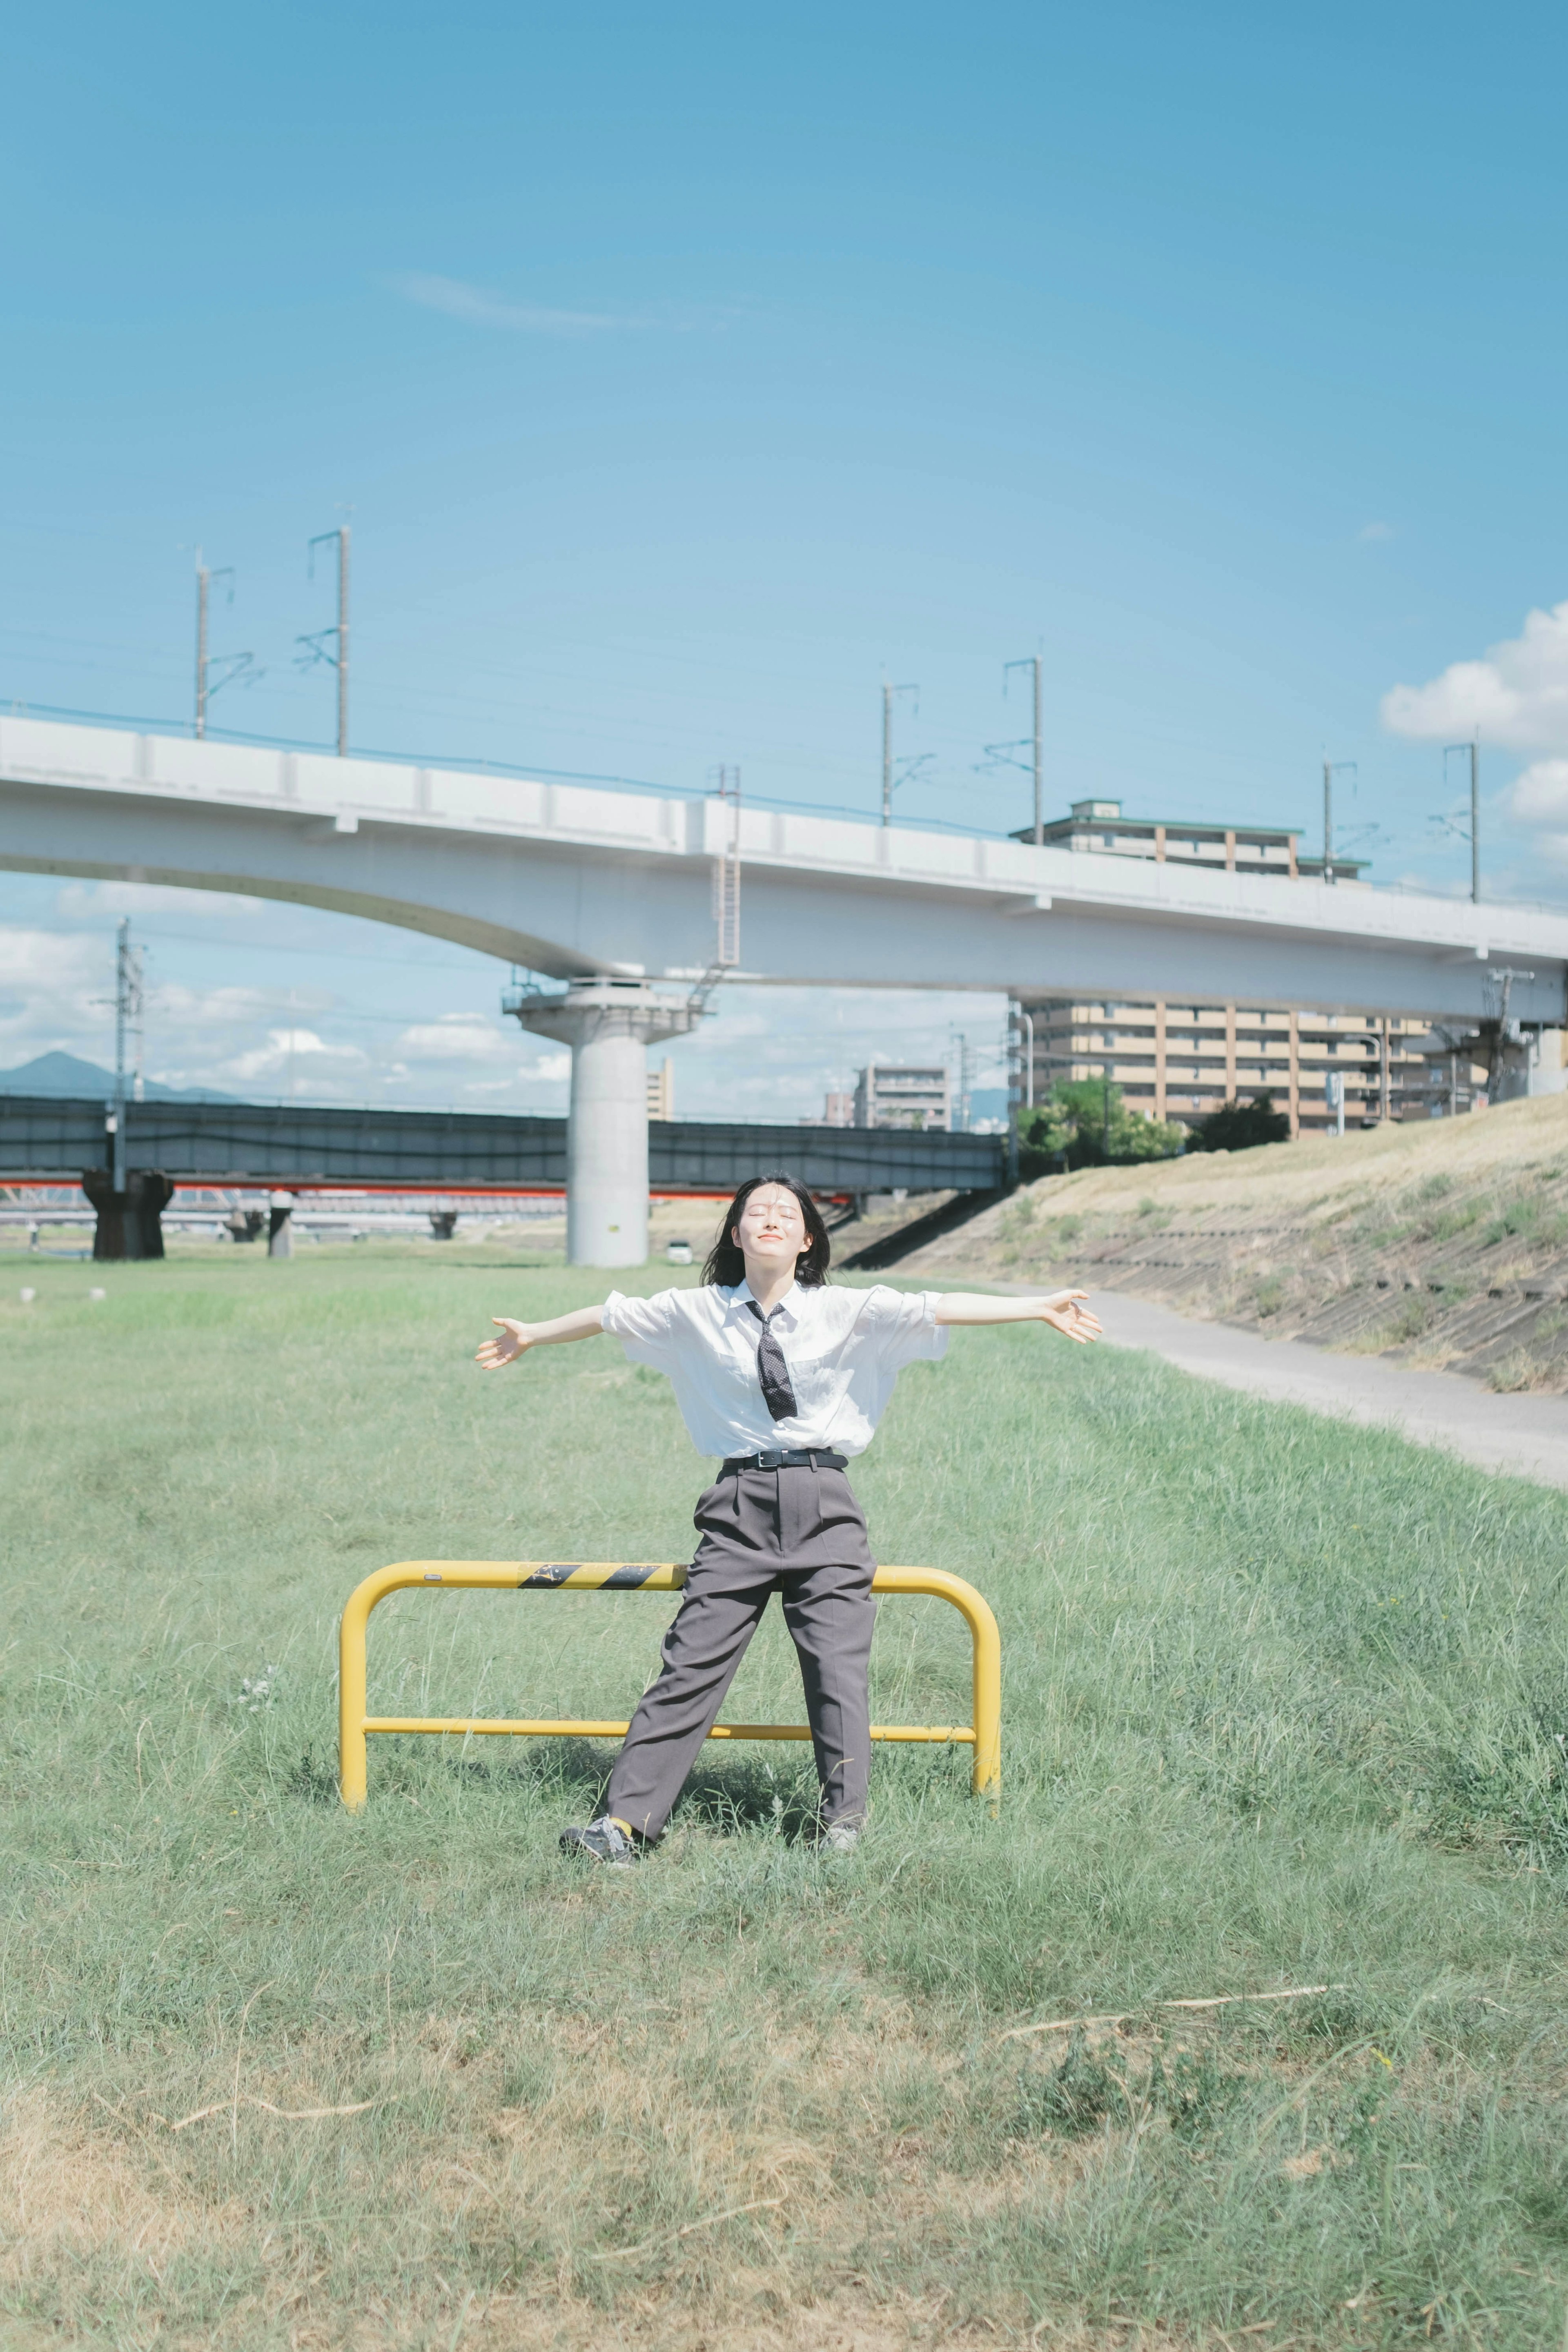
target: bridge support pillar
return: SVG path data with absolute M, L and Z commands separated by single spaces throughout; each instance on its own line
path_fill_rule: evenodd
M 691 1031 L 702 1012 L 684 998 L 660 994 L 643 981 L 595 978 L 572 981 L 563 994 L 522 988 L 508 995 L 504 1003 L 526 1029 L 571 1045 L 573 1058 L 567 1150 L 567 1255 L 570 1264 L 610 1268 L 642 1265 L 647 1258 L 648 1182 L 647 1045 Z
M 280 1190 L 270 1192 L 268 1202 L 268 1256 L 274 1258 L 290 1258 L 293 1254 L 293 1238 L 291 1218 L 295 1202 L 292 1193 Z
M 160 1171 L 136 1170 L 126 1174 L 122 1188 L 116 1191 L 110 1169 L 92 1169 L 82 1171 L 82 1188 L 97 1215 L 93 1255 L 97 1261 L 162 1259 L 165 1255 L 160 1217 L 175 1192 L 173 1182 Z

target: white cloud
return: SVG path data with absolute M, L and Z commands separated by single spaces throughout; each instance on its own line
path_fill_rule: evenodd
M 1522 772 L 1511 788 L 1508 802 L 1512 814 L 1525 823 L 1568 821 L 1568 759 L 1550 759 L 1534 762 Z
M 563 1082 L 570 1078 L 572 1061 L 571 1053 L 569 1049 L 539 1056 L 527 1075 L 536 1080 L 550 1083 Z
M 1382 721 L 1394 733 L 1426 740 L 1458 740 L 1479 730 L 1483 742 L 1517 750 L 1568 753 L 1568 602 L 1548 611 L 1531 610 L 1520 637 L 1491 646 L 1483 658 L 1457 662 L 1424 686 L 1396 686 L 1383 698 Z
M 413 1025 L 400 1035 L 395 1051 L 413 1061 L 493 1061 L 502 1057 L 516 1058 L 516 1041 L 474 1013 L 460 1013 L 442 1016 L 436 1022 Z
M 267 1044 L 237 1055 L 221 1066 L 225 1075 L 239 1081 L 253 1081 L 264 1076 L 279 1074 L 301 1059 L 322 1057 L 335 1064 L 355 1066 L 366 1065 L 369 1057 L 357 1046 L 330 1045 L 311 1030 L 295 1028 L 269 1031 Z
M 112 984 L 112 957 L 106 957 L 100 940 L 31 929 L 0 928 L 0 984 L 11 989 L 47 992 L 92 990 L 106 993 Z
M 0 929 L 0 1055 L 7 1065 L 30 1060 L 42 1052 L 62 1049 L 97 1059 L 112 1035 L 112 1014 L 108 1003 L 112 985 L 112 967 L 99 940 L 17 928 Z
M 389 276 L 382 282 L 405 299 L 470 324 L 520 332 L 568 336 L 635 327 L 642 322 L 630 318 L 510 302 L 481 288 L 436 273 L 401 273 Z
M 1395 535 L 1394 526 L 1384 520 L 1372 520 L 1363 525 L 1356 534 L 1358 541 L 1363 543 L 1382 542 L 1392 540 Z

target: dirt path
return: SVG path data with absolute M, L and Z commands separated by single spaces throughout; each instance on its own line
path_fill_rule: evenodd
M 1394 1426 L 1413 1442 L 1444 1447 L 1481 1467 L 1568 1489 L 1568 1398 L 1494 1392 L 1457 1375 L 1415 1370 L 1373 1358 L 1340 1355 L 1300 1341 L 1268 1340 L 1223 1324 L 1194 1321 L 1143 1299 L 1096 1288 L 1091 1299 L 1111 1345 L 1151 1350 L 1186 1371 L 1244 1391 L 1362 1423 Z

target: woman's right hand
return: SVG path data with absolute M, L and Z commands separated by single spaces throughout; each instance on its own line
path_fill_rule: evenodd
M 486 1340 L 479 1349 L 475 1360 L 481 1369 L 489 1371 L 500 1369 L 518 1359 L 532 1343 L 530 1326 L 511 1318 L 492 1318 L 502 1336 Z

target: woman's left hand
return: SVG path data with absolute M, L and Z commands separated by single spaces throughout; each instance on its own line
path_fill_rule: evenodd
M 1083 1303 L 1089 1294 L 1081 1291 L 1066 1291 L 1051 1296 L 1040 1302 L 1039 1318 L 1069 1339 L 1080 1344 L 1091 1343 L 1103 1336 L 1101 1325 Z

